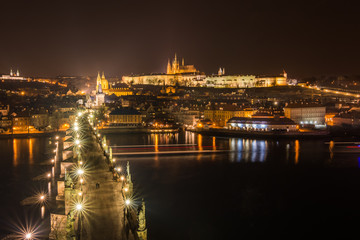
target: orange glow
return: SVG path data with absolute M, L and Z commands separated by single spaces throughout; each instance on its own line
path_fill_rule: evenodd
M 158 146 L 159 142 L 159 135 L 157 134 L 155 134 L 155 152 L 159 152 Z
M 299 157 L 299 153 L 300 147 L 299 142 L 297 139 L 295 142 L 295 164 L 298 164 Z
M 213 150 L 216 150 L 216 137 L 213 137 Z
M 204 150 L 203 149 L 202 144 L 202 135 L 200 134 L 198 134 L 198 146 L 200 151 Z
M 29 140 L 29 161 L 31 165 L 34 163 L 33 152 L 33 140 L 31 137 Z
M 18 145 L 18 140 L 14 138 L 13 141 L 13 165 L 16 166 L 18 165 L 19 156 L 18 155 L 18 148 L 17 143 Z

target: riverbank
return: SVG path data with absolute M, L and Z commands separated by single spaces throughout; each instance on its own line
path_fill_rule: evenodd
M 60 131 L 42 132 L 35 132 L 29 133 L 25 132 L 15 133 L 4 133 L 0 134 L 0 139 L 25 138 L 29 138 L 29 137 L 33 138 L 40 137 L 48 137 L 56 135 L 63 136 L 65 136 L 65 130 L 60 130 Z
M 189 129 L 188 131 L 199 133 L 203 135 L 213 136 L 230 137 L 240 137 L 244 138 L 263 139 L 330 139 L 331 137 L 329 131 L 323 130 L 325 131 L 303 132 L 266 132 L 248 131 L 230 130 L 226 129 L 222 129 L 209 129 L 208 130 L 202 129 Z
M 154 133 L 174 133 L 179 132 L 179 129 L 175 128 L 171 129 L 170 128 L 164 129 L 157 129 L 142 127 L 133 128 L 115 127 L 101 127 L 103 128 L 98 128 L 99 130 L 102 134 L 113 133 L 145 133 L 149 134 Z

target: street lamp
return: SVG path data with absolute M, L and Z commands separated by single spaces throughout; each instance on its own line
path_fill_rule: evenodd
M 40 196 L 40 201 L 44 202 L 43 201 L 45 200 L 45 196 L 43 195 Z
M 76 203 L 76 209 L 77 211 L 81 211 L 82 209 L 82 204 L 78 203 L 77 205 Z
M 77 170 L 77 174 L 81 176 L 83 173 L 84 175 L 84 170 L 80 168 L 80 169 Z
M 26 233 L 25 235 L 25 239 L 31 239 L 32 238 L 32 234 L 30 233 Z

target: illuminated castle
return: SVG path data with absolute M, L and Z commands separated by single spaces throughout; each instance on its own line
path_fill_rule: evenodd
M 243 88 L 262 87 L 285 86 L 287 85 L 287 74 L 284 70 L 282 74 L 274 76 L 261 76 L 237 74 L 231 75 L 225 74 L 225 68 L 220 68 L 217 74 L 207 75 L 199 71 L 192 65 L 185 65 L 183 58 L 180 65 L 176 53 L 173 61 L 168 60 L 167 68 L 165 73 L 147 74 L 123 76 L 122 81 L 132 85 L 158 85 L 175 86 L 175 85 L 191 87 L 204 87 L 227 88 Z
M 167 74 L 177 74 L 192 73 L 196 73 L 198 72 L 194 65 L 185 65 L 184 62 L 184 57 L 182 60 L 182 64 L 180 65 L 177 59 L 177 56 L 176 53 L 172 63 L 168 59 L 167 70 Z

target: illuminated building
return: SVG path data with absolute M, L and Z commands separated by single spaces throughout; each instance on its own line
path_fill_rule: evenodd
M 28 80 L 27 78 L 21 77 L 20 78 L 20 73 L 18 69 L 15 74 L 15 71 L 14 73 L 12 69 L 10 69 L 10 74 L 8 75 L 2 75 L 0 78 L 0 80 Z
M 326 108 L 323 106 L 316 104 L 288 104 L 284 109 L 284 113 L 285 117 L 292 119 L 292 120 L 301 125 L 312 125 L 316 126 L 325 124 L 325 120 Z
M 167 70 L 167 74 L 195 74 L 200 72 L 194 67 L 194 65 L 185 65 L 184 62 L 184 57 L 182 60 L 182 64 L 180 65 L 177 59 L 176 53 L 175 56 L 171 64 L 170 60 L 168 60 Z
M 227 123 L 227 128 L 231 130 L 250 131 L 284 131 L 288 132 L 293 131 L 298 131 L 297 125 L 295 122 L 288 118 L 282 117 L 264 117 L 258 116 L 260 117 L 245 118 L 247 117 L 235 117 L 230 119 Z
M 228 106 L 221 107 L 214 109 L 208 109 L 204 110 L 204 119 L 208 119 L 212 122 L 216 124 L 214 125 L 221 127 L 225 126 L 228 120 L 234 117 L 250 117 L 256 113 L 256 110 L 251 108 L 246 108 L 244 109 L 238 108 L 235 106 L 230 105 Z
M 103 71 L 101 78 L 100 76 L 100 72 L 98 72 L 96 87 L 96 91 L 97 93 L 100 85 L 102 89 L 103 94 L 110 95 L 114 94 L 117 96 L 123 96 L 132 95 L 133 93 L 130 89 L 128 85 L 124 83 L 119 83 L 109 84 L 108 80 L 105 77 L 104 73 Z
M 207 87 L 226 88 L 241 88 L 256 87 L 257 85 L 256 76 L 254 75 L 225 75 L 221 74 L 208 76 L 204 79 L 203 86 Z
M 142 122 L 142 116 L 140 112 L 134 109 L 129 108 L 125 108 L 121 109 L 116 109 L 109 113 L 109 125 L 112 126 L 117 126 L 121 127 L 122 126 L 126 127 L 133 126 L 140 126 Z
M 167 69 L 166 73 L 151 74 L 145 75 L 139 75 L 123 76 L 122 78 L 123 82 L 130 84 L 163 85 L 175 85 L 177 84 L 181 86 L 190 86 L 194 87 L 198 86 L 202 86 L 204 80 L 206 75 L 197 70 L 193 65 L 185 65 L 183 58 L 182 64 L 179 63 L 176 54 L 172 62 L 168 61 Z
M 277 76 L 259 76 L 256 78 L 256 82 L 257 86 L 267 87 L 278 86 L 286 86 L 287 84 L 287 74 L 284 70 L 283 73 L 281 75 Z
M 284 71 L 280 76 L 260 76 L 258 77 L 254 75 L 225 75 L 225 68 L 220 68 L 217 75 L 211 75 L 207 76 L 199 71 L 192 65 L 185 65 L 183 58 L 181 65 L 179 62 L 176 55 L 172 61 L 168 61 L 166 73 L 162 73 L 143 75 L 122 76 L 122 80 L 128 84 L 163 85 L 176 85 L 192 87 L 213 87 L 220 88 L 224 87 L 229 88 L 238 88 L 261 87 L 283 86 L 287 85 L 287 73 Z
M 105 102 L 105 95 L 102 90 L 102 85 L 100 82 L 97 86 L 96 99 L 96 104 L 94 105 L 98 106 L 102 106 Z

